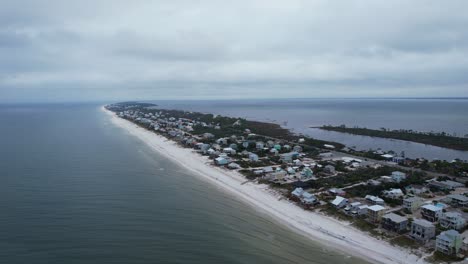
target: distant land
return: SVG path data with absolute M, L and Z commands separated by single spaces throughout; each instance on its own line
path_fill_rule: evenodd
M 409 141 L 457 150 L 468 151 L 468 138 L 452 136 L 444 132 L 421 132 L 410 130 L 390 130 L 383 128 L 379 130 L 377 129 L 373 129 L 357 127 L 348 127 L 344 125 L 336 126 L 327 125 L 318 128 L 325 130 L 346 133 L 357 135 L 361 135 L 374 137 L 387 138 Z

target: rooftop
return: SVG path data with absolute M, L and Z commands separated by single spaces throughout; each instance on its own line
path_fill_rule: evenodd
M 393 222 L 400 223 L 404 222 L 408 220 L 406 217 L 403 217 L 394 213 L 390 213 L 383 216 L 383 218 L 385 218 L 389 219 Z

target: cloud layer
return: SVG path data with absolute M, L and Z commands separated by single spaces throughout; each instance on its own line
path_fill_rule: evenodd
M 187 1 L 180 0 L 164 1 L 46 1 L 0 1 L 0 101 L 118 100 L 123 99 L 224 98 L 419 96 L 468 96 L 468 2 L 464 1 Z

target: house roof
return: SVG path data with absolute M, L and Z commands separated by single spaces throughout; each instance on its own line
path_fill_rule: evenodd
M 422 219 L 414 219 L 413 222 L 413 224 L 425 227 L 434 227 L 433 223 L 430 222 L 426 220 Z
M 389 219 L 393 222 L 397 223 L 401 223 L 406 221 L 409 220 L 405 217 L 403 217 L 394 213 L 391 213 L 384 215 L 383 218 Z
M 368 206 L 368 210 L 374 211 L 378 211 L 385 210 L 385 207 L 384 207 L 380 205 L 373 205 L 369 207 Z
M 346 200 L 346 198 L 340 196 L 336 196 L 336 197 L 332 202 L 332 204 L 336 206 L 341 204 L 342 202 Z
M 432 211 L 436 212 L 437 211 L 442 211 L 443 209 L 443 208 L 436 206 L 432 204 L 425 204 L 427 205 L 423 205 L 421 208 Z
M 464 196 L 465 195 L 455 194 L 451 194 L 453 195 L 449 195 L 446 197 L 453 199 L 459 200 L 465 202 L 467 202 L 468 201 L 468 197 Z

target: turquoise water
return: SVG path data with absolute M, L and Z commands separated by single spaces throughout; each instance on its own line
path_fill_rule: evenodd
M 81 263 L 253 263 L 363 263 L 363 261 L 330 250 L 288 230 L 271 219 L 214 187 L 198 179 L 183 169 L 150 150 L 141 142 L 110 123 L 107 116 L 99 110 L 99 106 L 91 104 L 58 105 L 18 105 L 0 106 L 1 135 L 0 140 L 0 263 Z

